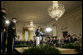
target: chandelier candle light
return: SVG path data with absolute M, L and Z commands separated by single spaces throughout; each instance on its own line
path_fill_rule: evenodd
M 53 1 L 52 7 L 51 5 L 48 9 L 48 11 L 49 15 L 56 20 L 57 20 L 64 14 L 65 10 L 64 5 L 58 3 L 58 1 Z

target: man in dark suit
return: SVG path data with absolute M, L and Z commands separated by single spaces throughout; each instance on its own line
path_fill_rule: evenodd
M 6 41 L 7 33 L 6 24 L 5 26 L 6 16 L 6 9 L 5 8 L 1 8 L 1 19 L 0 17 L 1 25 L 1 52 L 4 53 L 5 53 Z
M 13 18 L 12 19 L 10 22 L 8 29 L 8 40 L 7 53 L 11 54 L 9 53 L 13 53 L 14 47 L 14 42 L 16 35 L 16 24 L 15 26 L 16 22 L 16 18 L 15 17 Z
M 1 23 L 1 31 L 3 31 L 3 29 L 6 29 L 4 28 L 5 26 L 6 15 L 6 9 L 5 8 L 1 8 L 1 19 L 0 17 Z

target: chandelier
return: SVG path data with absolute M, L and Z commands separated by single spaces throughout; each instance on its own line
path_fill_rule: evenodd
M 65 10 L 64 5 L 58 3 L 58 1 L 53 1 L 53 4 L 48 8 L 48 12 L 50 16 L 56 20 L 57 20 L 64 14 Z
M 34 27 L 32 19 L 30 22 L 29 29 L 30 31 L 34 31 Z

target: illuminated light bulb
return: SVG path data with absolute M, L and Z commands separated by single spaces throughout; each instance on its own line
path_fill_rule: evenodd
M 52 30 L 52 28 L 48 27 L 47 29 L 46 27 L 46 32 L 51 32 Z
M 11 22 L 8 20 L 6 20 L 5 23 L 8 24 Z

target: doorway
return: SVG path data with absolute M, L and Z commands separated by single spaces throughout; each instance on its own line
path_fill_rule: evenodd
M 31 34 L 29 30 L 28 31 L 28 27 L 24 27 L 23 30 L 23 40 L 25 41 L 29 41 L 31 38 Z
M 25 31 L 25 41 L 28 41 L 28 31 Z

